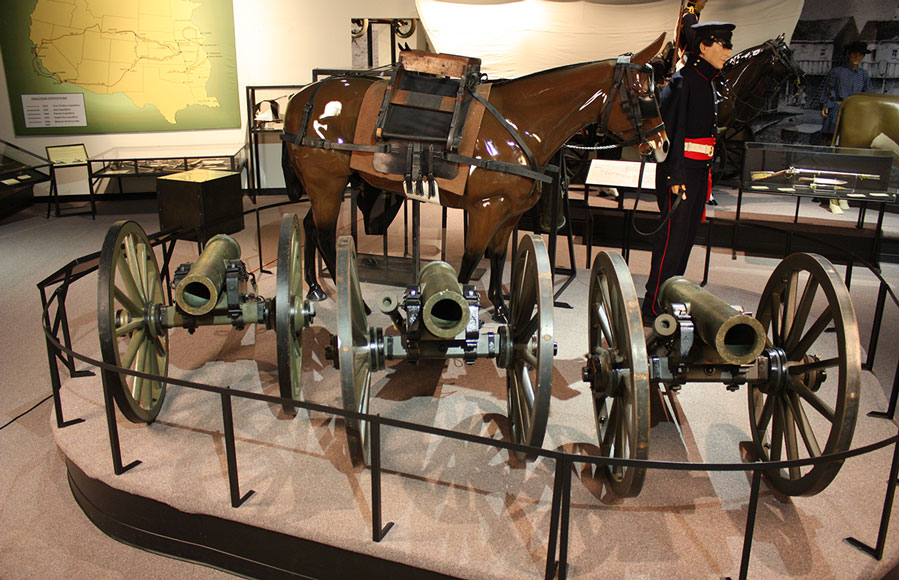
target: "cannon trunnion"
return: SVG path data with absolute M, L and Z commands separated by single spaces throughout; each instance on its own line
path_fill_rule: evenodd
M 300 332 L 313 321 L 315 314 L 312 305 L 302 300 L 302 237 L 296 217 L 291 214 L 282 219 L 279 238 L 276 299 L 265 299 L 255 294 L 255 282 L 240 259 L 240 246 L 232 237 L 222 234 L 213 237 L 195 262 L 179 265 L 173 277 L 175 304 L 166 305 L 161 275 L 151 243 L 142 228 L 133 221 L 117 221 L 107 233 L 100 255 L 98 273 L 98 329 L 103 360 L 108 364 L 151 375 L 166 376 L 168 368 L 168 329 L 179 327 L 192 331 L 200 326 L 231 324 L 238 329 L 255 322 L 276 329 L 277 337 L 280 394 L 283 398 L 299 398 L 302 355 Z M 152 422 L 159 413 L 165 394 L 165 384 L 161 381 L 103 369 L 104 376 L 123 415 L 133 422 Z M 285 405 L 285 411 L 294 412 L 293 406 Z
M 689 382 L 723 383 L 731 391 L 747 385 L 751 436 L 758 459 L 769 461 L 801 460 L 849 450 L 856 422 L 861 375 L 861 357 L 857 323 L 848 291 L 829 261 L 815 254 L 794 254 L 783 260 L 769 277 L 754 318 L 679 276 L 666 281 L 659 292 L 665 312 L 655 319 L 646 337 L 634 285 L 623 259 L 616 253 L 603 252 L 595 259 L 591 274 L 589 305 L 589 350 L 583 374 L 592 391 L 600 449 L 605 456 L 629 459 L 648 459 L 650 384 L 674 390 Z M 838 473 L 842 460 L 764 472 L 773 487 L 787 495 L 813 495 L 823 490 Z M 641 491 L 646 469 L 638 467 L 608 465 L 605 469 L 610 488 L 620 496 L 635 496 Z

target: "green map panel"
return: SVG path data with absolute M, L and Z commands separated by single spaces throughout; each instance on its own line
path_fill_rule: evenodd
M 71 134 L 236 128 L 240 123 L 232 0 L 7 0 L 0 24 L 0 41 L 16 135 Z

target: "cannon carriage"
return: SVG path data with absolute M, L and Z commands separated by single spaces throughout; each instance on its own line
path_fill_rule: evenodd
M 441 261 L 430 262 L 421 269 L 418 284 L 407 287 L 401 303 L 393 295 L 383 295 L 378 302 L 379 309 L 390 317 L 399 335 L 386 334 L 383 329 L 369 326 L 358 277 L 353 239 L 346 235 L 337 240 L 337 331 L 327 356 L 340 369 L 342 401 L 345 409 L 368 413 L 369 408 L 371 373 L 385 368 L 386 361 L 403 360 L 413 364 L 421 360 L 461 359 L 470 365 L 479 359 L 494 359 L 498 367 L 506 370 L 508 416 L 514 442 L 535 447 L 542 445 L 548 417 L 551 393 L 552 363 L 556 348 L 553 332 L 553 288 L 548 256 L 542 237 L 535 235 L 524 237 L 513 262 L 509 323 L 500 325 L 495 332 L 481 332 L 479 321 L 479 296 L 473 285 L 460 284 L 453 266 Z M 363 422 L 348 418 L 346 425 L 350 455 L 355 464 L 368 463 L 368 426 Z M 533 459 L 534 454 L 516 454 L 521 459 Z
M 638 299 L 626 264 L 619 254 L 604 252 L 596 257 L 591 273 L 589 303 L 589 350 L 582 378 L 590 384 L 599 441 L 603 455 L 622 459 L 649 459 L 650 389 L 655 385 L 674 392 L 686 383 L 720 383 L 732 391 L 747 386 L 751 439 L 757 459 L 768 461 L 800 460 L 846 451 L 850 448 L 858 410 L 861 375 L 861 357 L 857 322 L 848 291 L 830 262 L 815 254 L 794 254 L 784 259 L 772 273 L 762 294 L 755 318 L 681 277 L 669 278 L 659 291 L 665 312 L 654 319 L 648 333 L 644 331 Z M 787 495 L 813 495 L 823 490 L 839 472 L 842 460 L 764 472 L 772 487 Z M 610 488 L 621 497 L 636 496 L 642 489 L 646 468 L 606 464 L 605 472 Z
M 313 306 L 302 298 L 302 236 L 296 216 L 289 214 L 282 218 L 279 235 L 276 296 L 269 300 L 256 295 L 255 282 L 240 259 L 240 245 L 231 237 L 222 233 L 210 239 L 196 261 L 180 265 L 173 276 L 174 304 L 166 304 L 162 275 L 151 244 L 144 230 L 134 221 L 117 221 L 108 231 L 101 250 L 98 273 L 98 330 L 103 361 L 122 368 L 157 376 L 167 375 L 169 350 L 168 329 L 185 328 L 192 332 L 199 326 L 226 325 L 242 328 L 247 324 L 257 323 L 276 331 L 280 395 L 285 398 L 299 399 L 302 358 L 301 332 L 316 317 Z M 163 381 L 103 369 L 103 374 L 123 415 L 131 421 L 148 423 L 155 420 L 163 403 L 166 387 Z M 294 413 L 294 407 L 285 404 L 284 411 Z

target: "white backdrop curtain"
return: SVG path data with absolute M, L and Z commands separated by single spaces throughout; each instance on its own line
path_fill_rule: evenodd
M 482 70 L 492 78 L 512 78 L 562 65 L 613 57 L 628 51 L 636 52 L 650 43 L 662 32 L 667 32 L 667 40 L 672 40 L 681 5 L 681 0 L 416 0 L 419 16 L 433 47 L 439 52 L 482 58 Z M 789 41 L 802 11 L 804 0 L 710 0 L 702 13 L 701 22 L 728 21 L 737 25 L 734 37 L 734 52 L 762 43 L 783 33 Z

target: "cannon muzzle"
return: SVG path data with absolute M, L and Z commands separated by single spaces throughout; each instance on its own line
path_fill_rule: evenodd
M 765 348 L 765 330 L 755 318 L 740 312 L 697 285 L 682 277 L 673 277 L 664 282 L 660 290 L 661 303 L 667 305 L 679 303 L 685 304 L 700 338 L 717 352 L 721 359 L 730 364 L 745 364 L 754 362 Z
M 450 339 L 456 336 L 466 328 L 469 320 L 469 306 L 457 277 L 455 270 L 448 263 L 440 261 L 433 261 L 424 266 L 420 273 L 420 279 L 422 310 L 422 320 L 427 330 L 437 338 Z
M 192 265 L 189 272 L 178 284 L 175 290 L 175 301 L 181 309 L 189 314 L 199 316 L 209 313 L 215 308 L 224 285 L 226 273 L 229 261 L 239 259 L 241 253 L 239 244 L 230 236 L 223 234 L 218 234 L 209 240 L 199 258 Z

